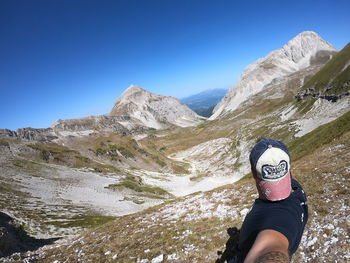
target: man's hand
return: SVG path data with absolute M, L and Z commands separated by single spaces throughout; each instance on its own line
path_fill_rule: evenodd
M 224 252 L 218 251 L 218 255 L 221 255 L 221 257 L 216 260 L 216 263 L 221 263 L 228 262 L 236 256 L 237 252 L 238 245 L 239 239 L 240 230 L 235 227 L 233 227 L 227 229 L 227 232 L 230 237 L 228 241 L 226 243 L 226 248 Z

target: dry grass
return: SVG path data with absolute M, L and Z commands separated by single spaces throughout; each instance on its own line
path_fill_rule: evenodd
M 227 228 L 235 226 L 239 228 L 245 215 L 239 213 L 250 206 L 256 196 L 253 180 L 249 174 L 236 183 L 221 187 L 205 193 L 196 193 L 186 197 L 176 199 L 135 214 L 120 217 L 108 223 L 86 231 L 80 235 L 69 240 L 63 240 L 61 244 L 39 250 L 35 256 L 39 262 L 116 262 L 148 262 L 161 255 L 165 256 L 163 262 L 168 262 L 169 255 L 175 259 L 170 262 L 214 262 L 217 257 L 217 251 L 224 249 L 228 236 L 226 232 Z M 344 262 L 344 256 L 349 254 L 349 225 L 347 219 L 349 212 L 349 184 L 350 134 L 346 127 L 344 132 L 331 135 L 331 140 L 322 140 L 316 137 L 302 137 L 295 146 L 291 147 L 298 160 L 293 163 L 293 174 L 303 185 L 309 197 L 310 218 L 302 244 L 294 258 L 294 262 Z M 252 141 L 261 136 L 277 138 L 289 142 L 293 139 L 293 132 L 286 129 L 271 130 L 267 125 L 279 121 L 275 111 L 292 104 L 297 86 L 294 82 L 289 84 L 293 87 L 283 97 L 263 100 L 258 95 L 234 112 L 218 120 L 206 122 L 196 127 L 184 128 L 175 128 L 171 130 L 155 132 L 141 141 L 136 142 L 129 136 L 109 135 L 104 137 L 73 139 L 69 142 L 73 149 L 87 156 L 96 156 L 95 151 L 100 148 L 102 154 L 96 157 L 107 163 L 115 161 L 106 153 L 110 150 L 125 148 L 130 154 L 121 154 L 120 159 L 131 165 L 143 165 L 148 168 L 162 170 L 168 169 L 182 173 L 187 167 L 166 157 L 169 154 L 190 148 L 203 142 L 219 138 L 226 137 L 233 140 L 232 150 L 237 149 L 241 138 Z M 320 134 L 327 134 L 327 130 L 323 130 Z M 87 159 L 77 158 L 84 163 Z M 85 149 L 91 149 L 88 153 Z
M 234 185 L 227 185 L 206 193 L 197 193 L 186 197 L 177 199 L 132 215 L 124 216 L 97 228 L 89 230 L 80 236 L 50 249 L 40 253 L 39 262 L 52 262 L 56 260 L 70 262 L 84 261 L 89 262 L 139 262 L 143 259 L 151 260 L 161 255 L 165 256 L 163 262 L 170 262 L 167 257 L 171 255 L 178 259 L 171 262 L 214 262 L 217 257 L 216 251 L 224 249 L 228 236 L 226 232 L 227 228 L 234 226 L 239 227 L 244 217 L 239 213 L 245 208 L 249 208 L 256 196 L 253 179 L 248 175 Z M 349 213 L 349 174 L 350 132 L 346 132 L 339 138 L 328 144 L 323 145 L 313 152 L 293 163 L 293 174 L 302 184 L 308 195 L 310 217 L 302 244 L 293 258 L 293 262 L 339 262 L 347 262 L 343 257 L 348 253 L 349 242 L 348 237 L 350 228 L 346 218 Z
M 350 210 L 349 198 L 350 192 L 350 165 L 349 161 L 350 157 L 350 132 L 347 132 L 339 138 L 328 144 L 322 146 L 311 154 L 300 159 L 294 163 L 293 175 L 302 182 L 305 190 L 308 195 L 309 211 L 310 216 L 304 244 L 300 249 L 295 258 L 295 262 L 301 262 L 301 259 L 312 258 L 311 262 L 347 262 L 343 256 L 349 253 L 349 223 L 347 220 Z M 315 243 L 311 245 L 307 242 L 315 238 Z

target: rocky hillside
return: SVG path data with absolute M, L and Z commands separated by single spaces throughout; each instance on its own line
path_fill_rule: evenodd
M 350 51 L 350 42 L 328 63 L 316 74 L 309 80 L 305 84 L 300 92 L 295 96 L 298 101 L 304 100 L 308 100 L 311 105 L 315 100 L 319 98 L 334 102 L 335 102 L 345 97 L 350 95 Z
M 43 129 L 23 128 L 13 131 L 6 129 L 0 129 L 0 138 L 9 138 L 9 137 L 27 140 L 46 142 L 69 137 L 80 137 L 92 135 L 106 135 L 111 133 L 120 135 L 143 134 L 148 131 L 156 129 L 163 129 L 176 126 L 183 127 L 187 127 L 196 125 L 207 119 L 198 115 L 184 104 L 181 104 L 179 100 L 173 97 L 153 94 L 137 86 L 130 86 L 116 102 L 108 116 L 104 115 L 100 116 L 90 116 L 86 118 L 58 120 L 52 124 L 50 128 Z
M 251 96 L 262 90 L 274 82 L 278 82 L 290 74 L 306 68 L 320 59 L 324 57 L 331 57 L 337 51 L 333 46 L 318 36 L 315 32 L 305 31 L 296 36 L 280 49 L 273 51 L 265 57 L 257 60 L 256 62 L 246 67 L 239 80 L 228 92 L 218 105 L 214 109 L 211 119 L 214 119 L 221 115 L 234 110 L 244 101 Z
M 43 248 L 31 254 L 16 254 L 4 261 L 36 260 L 40 262 L 179 262 L 213 262 L 218 258 L 217 251 L 223 251 L 228 238 L 227 229 L 234 226 L 239 228 L 242 221 L 256 195 L 253 182 L 249 175 L 248 154 L 255 141 L 261 137 L 271 137 L 282 140 L 288 144 L 292 153 L 293 175 L 301 182 L 308 194 L 311 218 L 300 248 L 293 262 L 347 262 L 350 258 L 348 249 L 349 243 L 349 175 L 350 129 L 349 124 L 350 96 L 343 96 L 335 101 L 315 97 L 298 100 L 297 95 L 310 88 L 308 83 L 326 68 L 329 73 L 327 85 L 331 85 L 331 80 L 343 75 L 337 70 L 330 70 L 341 62 L 346 73 L 350 59 L 341 51 L 331 59 L 328 50 L 323 57 L 313 57 L 310 65 L 269 82 L 264 88 L 252 95 L 237 108 L 213 120 L 206 120 L 195 126 L 179 127 L 167 121 L 171 129 L 140 129 L 138 133 L 119 134 L 109 131 L 94 131 L 83 136 L 61 135 L 50 142 L 24 140 L 7 130 L 1 131 L 4 135 L 0 140 L 0 205 L 2 210 L 23 224 L 31 234 L 40 237 L 71 236 L 62 239 L 52 246 Z M 125 116 L 123 110 L 105 118 L 124 118 L 137 121 L 138 125 L 147 119 L 163 124 L 156 118 L 165 112 L 165 108 L 152 102 L 155 97 L 138 88 L 133 88 L 116 105 L 122 109 L 130 108 L 133 115 Z M 66 124 L 73 130 L 86 129 L 95 121 L 87 119 L 87 126 L 83 121 L 76 127 L 74 122 Z M 147 102 L 146 113 L 137 119 L 141 104 L 140 100 Z M 59 123 L 56 129 L 70 129 Z
M 74 238 L 63 240 L 56 244 L 21 257 L 35 259 L 39 262 L 71 262 L 87 261 L 114 262 L 213 262 L 220 259 L 220 255 L 225 249 L 225 245 L 229 238 L 229 228 L 234 227 L 240 228 L 243 219 L 257 195 L 252 177 L 248 176 L 234 184 L 230 184 L 208 192 L 199 192 L 138 213 L 122 217 L 96 228 L 89 230 Z M 293 158 L 292 169 L 293 174 L 302 184 L 308 196 L 309 209 L 310 217 L 300 246 L 292 262 L 348 262 L 350 257 L 349 250 L 349 218 L 350 206 L 348 198 L 350 191 L 349 160 L 350 146 L 350 114 L 348 113 L 335 121 L 320 127 L 312 132 L 289 144 Z
M 132 130 L 136 130 L 139 126 L 135 125 L 130 129 L 127 128 L 120 123 L 130 121 L 130 117 L 126 116 L 116 116 L 112 117 L 106 116 L 91 116 L 89 117 L 77 119 L 57 120 L 51 127 L 55 134 L 60 138 L 70 136 L 84 136 L 91 135 L 95 133 L 115 133 L 123 135 L 127 135 L 131 134 Z
M 112 110 L 109 115 L 112 116 L 129 116 L 134 119 L 138 120 L 141 125 L 157 129 L 161 129 L 169 126 L 169 124 L 183 127 L 192 126 L 200 123 L 204 118 L 199 116 L 185 105 L 181 104 L 179 100 L 173 97 L 153 94 L 137 86 L 130 86 L 121 96 L 116 102 Z

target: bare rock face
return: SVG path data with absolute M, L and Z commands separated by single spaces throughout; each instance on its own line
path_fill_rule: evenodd
M 17 136 L 16 132 L 8 129 L 0 129 L 0 138 L 4 138 L 15 137 Z
M 0 138 L 16 138 L 31 141 L 37 141 L 44 142 L 51 141 L 58 138 L 56 137 L 51 128 L 42 129 L 28 128 L 21 128 L 14 131 L 6 129 L 0 129 Z
M 303 69 L 311 65 L 311 63 L 326 61 L 336 50 L 333 46 L 324 40 L 317 34 L 311 31 L 305 31 L 298 35 L 281 48 L 272 52 L 265 57 L 257 60 L 256 62 L 247 66 L 241 76 L 237 84 L 232 87 L 218 105 L 213 109 L 213 114 L 209 119 L 214 119 L 226 113 L 234 110 L 243 102 L 253 95 L 264 89 L 268 84 L 277 79 L 283 78 L 293 73 Z
M 101 116 L 92 116 L 78 119 L 58 120 L 50 127 L 58 137 L 73 136 L 84 136 L 101 132 L 114 133 L 124 135 L 128 135 L 138 133 L 143 133 L 150 129 L 159 129 L 169 127 L 169 125 L 186 126 L 194 125 L 205 119 L 198 115 L 186 106 L 180 103 L 176 98 L 163 96 L 152 94 L 135 85 L 128 88 L 116 102 L 110 114 Z
M 23 128 L 13 131 L 6 129 L 0 129 L 0 138 L 7 138 L 12 137 L 25 140 L 46 142 L 54 140 L 61 137 L 72 136 L 85 136 L 98 133 L 114 133 L 124 135 L 143 133 L 151 129 L 159 129 L 166 128 L 172 125 L 184 127 L 196 125 L 206 118 L 197 115 L 197 114 L 177 99 L 173 97 L 157 95 L 148 92 L 137 86 L 130 86 L 116 102 L 109 116 L 104 115 L 100 116 L 91 116 L 84 118 L 59 120 L 52 124 L 50 128 L 45 129 Z
M 130 118 L 126 116 L 111 117 L 107 116 L 91 116 L 84 118 L 76 119 L 60 120 L 56 121 L 51 127 L 55 133 L 59 136 L 80 136 L 92 134 L 98 132 L 110 132 L 125 135 L 131 134 L 129 130 L 120 123 L 129 120 Z
M 48 128 L 44 129 L 26 128 L 21 128 L 16 130 L 17 136 L 18 138 L 27 140 L 44 141 L 49 141 L 53 140 L 57 138 L 57 136 L 55 136 L 52 130 L 53 129 Z
M 206 118 L 201 117 L 185 105 L 181 104 L 179 100 L 173 97 L 153 94 L 137 86 L 130 86 L 116 102 L 109 116 L 128 116 L 139 124 L 150 128 L 161 129 L 170 125 L 174 125 L 184 127 L 196 125 Z

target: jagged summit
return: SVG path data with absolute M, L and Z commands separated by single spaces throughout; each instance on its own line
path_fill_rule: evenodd
M 120 115 L 120 105 L 125 104 L 133 103 L 137 104 L 141 104 L 145 101 L 146 101 L 151 97 L 151 93 L 145 90 L 139 86 L 134 85 L 130 85 L 122 94 L 116 101 L 110 114 L 108 114 L 112 116 L 116 115 Z M 128 113 L 126 112 L 122 112 L 126 114 Z
M 142 125 L 153 128 L 160 129 L 165 127 L 169 124 L 172 124 L 183 127 L 194 125 L 204 119 L 197 114 L 185 105 L 180 103 L 179 99 L 169 96 L 164 96 L 151 93 L 138 86 L 130 85 L 116 102 L 112 110 L 109 115 L 112 116 L 129 116 L 133 119 L 138 120 Z
M 311 56 L 314 56 L 318 51 L 325 50 L 337 51 L 335 47 L 326 41 L 321 38 L 316 32 L 310 31 L 304 31 L 285 44 L 281 49 L 281 51 L 277 50 L 275 51 L 276 55 L 280 57 L 281 52 L 283 52 L 285 56 L 291 60 L 300 67 L 296 69 L 303 68 L 309 66 Z
M 263 89 L 267 85 L 276 79 L 285 77 L 290 74 L 303 69 L 309 66 L 312 60 L 320 51 L 332 52 L 336 52 L 335 47 L 324 40 L 316 33 L 312 31 L 306 31 L 299 34 L 288 42 L 281 48 L 273 51 L 266 56 L 247 66 L 241 76 L 237 84 L 232 87 L 220 102 L 214 109 L 213 114 L 209 119 L 214 119 L 221 115 L 234 110 L 238 107 L 238 105 L 250 97 Z
M 123 98 L 124 100 L 128 100 L 127 99 L 132 97 L 134 94 L 142 92 L 140 93 L 150 93 L 148 92 L 139 86 L 135 85 L 130 85 L 122 94 L 120 98 L 117 101 L 121 100 Z

